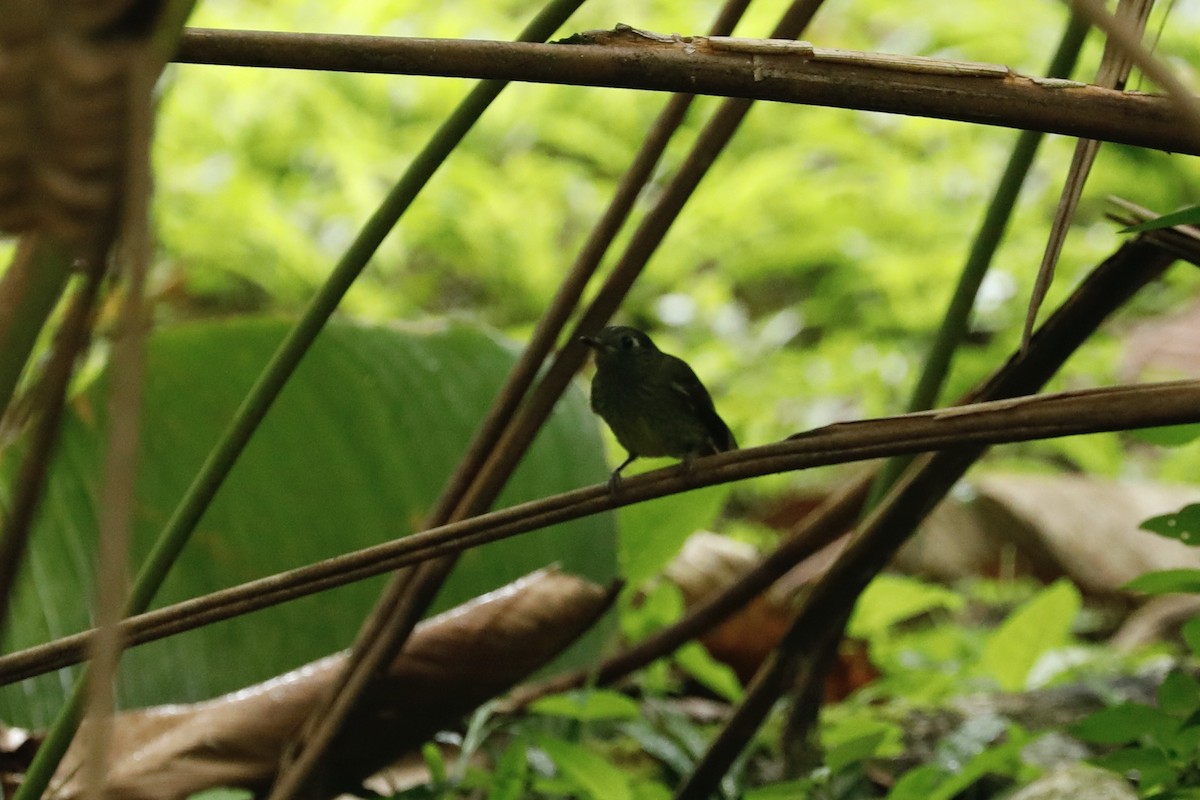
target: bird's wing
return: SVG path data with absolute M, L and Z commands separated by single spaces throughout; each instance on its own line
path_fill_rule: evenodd
M 675 358 L 678 368 L 673 371 L 670 387 L 682 397 L 689 410 L 702 420 L 712 441 L 715 452 L 737 449 L 737 444 L 733 435 L 716 410 L 710 394 L 690 366 L 680 359 Z

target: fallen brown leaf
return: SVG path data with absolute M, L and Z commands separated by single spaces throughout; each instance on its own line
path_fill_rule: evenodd
M 329 797 L 362 781 L 487 700 L 499 694 L 549 661 L 594 624 L 611 604 L 615 591 L 547 568 L 422 623 L 381 682 L 369 692 L 330 753 L 325 783 Z M 210 701 L 189 705 L 165 706 L 118 714 L 114 720 L 111 769 L 107 788 L 111 796 L 129 800 L 180 800 L 204 789 L 221 786 L 261 789 L 272 781 L 281 752 L 314 703 L 329 689 L 346 657 L 340 652 L 265 682 Z M 79 759 L 84 748 L 73 746 L 60 768 L 54 797 L 67 800 L 84 795 Z M 86 722 L 75 742 L 87 741 Z

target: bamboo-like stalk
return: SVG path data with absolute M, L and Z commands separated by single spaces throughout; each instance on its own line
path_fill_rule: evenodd
M 701 37 L 661 40 L 630 35 L 608 44 L 527 44 L 489 41 L 418 39 L 319 34 L 296 34 L 192 29 L 177 56 L 181 62 L 496 79 L 715 95 L 922 116 L 1070 135 L 1195 155 L 1200 154 L 1200 132 L 1169 97 L 1135 92 L 1122 92 L 1069 81 L 1028 78 L 1001 66 L 926 59 L 883 58 L 873 54 L 812 48 L 812 56 L 784 50 L 771 40 L 752 40 L 738 48 L 723 47 Z
M 1018 137 L 983 218 L 944 316 L 922 367 L 922 371 L 909 399 L 907 411 L 917 411 L 934 407 L 942 391 L 953 356 L 966 334 L 977 294 L 1006 230 L 1022 188 L 1044 134 L 1034 131 L 1023 131 Z M 1049 78 L 1067 78 L 1073 70 L 1089 26 L 1072 15 L 1047 72 Z M 867 508 L 874 506 L 904 469 L 908 460 L 898 459 L 884 465 L 867 501 Z
M 278 372 L 279 382 L 259 393 L 257 384 L 246 401 L 261 397 L 262 412 L 245 418 L 247 439 L 300 359 L 357 275 L 424 185 L 507 82 L 486 79 L 476 86 L 441 127 L 364 229 L 335 271 L 335 276 L 320 291 L 294 332 L 278 351 L 279 359 L 273 358 L 263 377 Z M 270 794 L 272 798 L 292 797 L 301 789 L 339 726 L 340 719 L 348 710 L 358 691 L 344 691 L 346 686 L 363 684 L 387 655 L 382 646 L 372 648 L 373 658 L 364 668 L 362 661 L 364 651 L 357 644 L 332 690 L 326 705 L 314 713 L 302 728 Z M 545 41 L 584 0 L 551 0 L 519 35 L 519 42 Z M 398 576 L 365 624 L 368 631 L 379 628 L 394 611 L 393 604 L 405 601 L 398 588 L 405 576 Z M 232 465 L 232 459 L 212 476 L 219 483 Z M 282 358 L 294 339 L 295 358 Z M 409 631 L 395 631 L 402 641 Z M 189 533 L 199 517 L 188 522 Z M 200 507 L 206 507 L 212 496 L 207 496 Z M 244 447 L 245 439 L 236 449 Z
M 1050 230 L 1047 243 L 1031 295 L 1022 334 L 1022 347 L 1027 347 L 1041 306 L 1052 282 L 1056 266 L 1087 177 L 1099 151 L 1100 143 L 1093 139 L 1080 139 L 1077 143 Z M 1111 37 L 1107 42 L 1094 83 L 1105 88 L 1123 89 L 1132 67 L 1132 59 Z M 1131 39 L 1140 41 L 1154 0 L 1118 0 L 1117 19 Z

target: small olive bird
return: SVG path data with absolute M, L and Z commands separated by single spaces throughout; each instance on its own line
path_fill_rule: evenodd
M 628 458 L 612 472 L 609 482 L 610 491 L 618 488 L 621 471 L 637 458 L 670 456 L 682 459 L 686 471 L 695 458 L 738 448 L 735 438 L 717 412 L 709 393 L 689 365 L 679 358 L 661 351 L 645 333 L 631 327 L 613 326 L 604 328 L 595 337 L 585 336 L 580 340 L 595 351 L 596 370 L 591 386 L 591 407 L 609 426 L 619 442 L 628 452 Z

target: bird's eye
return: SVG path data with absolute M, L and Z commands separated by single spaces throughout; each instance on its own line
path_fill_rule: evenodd
M 631 336 L 626 336 L 621 338 L 621 345 L 624 350 L 634 350 L 637 346 L 637 341 L 635 337 Z

